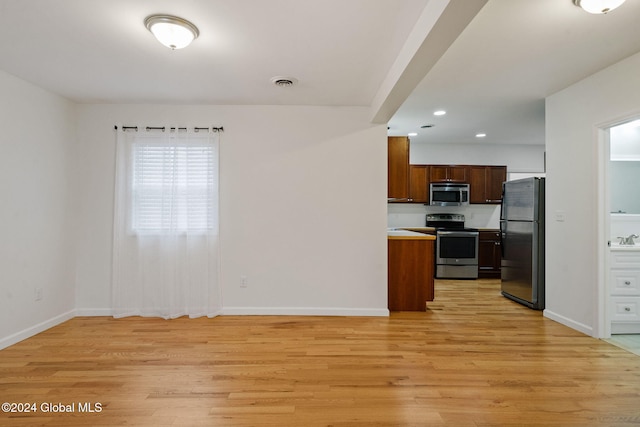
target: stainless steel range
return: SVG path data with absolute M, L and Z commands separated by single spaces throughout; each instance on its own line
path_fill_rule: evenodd
M 428 214 L 426 218 L 426 226 L 436 227 L 436 278 L 474 279 L 478 279 L 478 248 L 479 234 L 478 230 L 464 227 L 465 215 L 457 214 Z

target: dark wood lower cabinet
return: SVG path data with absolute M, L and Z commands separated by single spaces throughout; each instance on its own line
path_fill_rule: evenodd
M 426 311 L 426 302 L 434 300 L 434 240 L 418 239 L 388 239 L 388 307 L 390 311 Z
M 481 230 L 479 233 L 479 248 L 478 252 L 479 278 L 501 278 L 501 247 L 500 230 Z

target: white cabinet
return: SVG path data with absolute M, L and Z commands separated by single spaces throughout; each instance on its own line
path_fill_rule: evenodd
M 609 280 L 611 330 L 611 334 L 640 333 L 640 247 L 635 248 L 614 248 L 611 249 L 611 259 L 610 282 Z

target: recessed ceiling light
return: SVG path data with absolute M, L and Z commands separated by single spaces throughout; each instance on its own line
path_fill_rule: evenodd
M 173 50 L 183 48 L 189 45 L 195 39 L 199 36 L 199 30 L 194 24 L 184 19 L 175 16 L 165 15 L 152 15 L 147 17 L 144 21 L 146 27 L 156 38 L 159 42 Z
M 408 136 L 416 136 L 419 134 L 415 132 L 410 132 L 412 133 L 408 133 Z
M 446 114 L 446 111 L 444 110 L 438 110 L 433 113 L 436 116 L 441 116 Z
M 478 138 L 482 138 L 486 137 L 486 134 L 484 133 L 479 133 L 475 135 Z

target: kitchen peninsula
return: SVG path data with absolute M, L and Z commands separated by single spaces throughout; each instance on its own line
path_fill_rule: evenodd
M 390 311 L 426 311 L 426 302 L 434 300 L 434 248 L 436 236 L 403 229 L 388 229 L 388 307 Z

